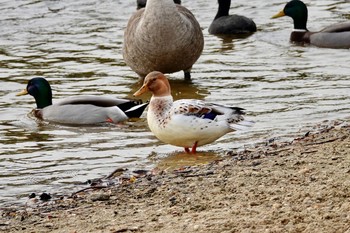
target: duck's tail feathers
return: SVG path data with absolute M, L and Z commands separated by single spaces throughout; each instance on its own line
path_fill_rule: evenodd
M 128 117 L 129 118 L 139 118 L 142 114 L 146 107 L 148 106 L 149 102 L 145 102 L 147 103 L 140 104 L 132 107 L 125 111 L 125 113 Z
M 253 126 L 255 123 L 254 121 L 242 120 L 244 121 L 240 121 L 235 123 L 231 123 L 230 126 L 231 129 L 236 131 L 237 130 L 246 130 Z

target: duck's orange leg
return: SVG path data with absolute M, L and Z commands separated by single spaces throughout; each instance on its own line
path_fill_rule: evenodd
M 198 142 L 196 141 L 192 147 L 191 150 L 187 147 L 184 147 L 185 152 L 188 153 L 196 154 L 196 150 Z
M 191 153 L 194 154 L 196 154 L 196 150 L 198 142 L 196 141 L 192 147 Z

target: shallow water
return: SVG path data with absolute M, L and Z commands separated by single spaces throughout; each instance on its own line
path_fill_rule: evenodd
M 0 60 L 0 112 L 0 170 L 0 204 L 7 204 L 16 202 L 23 203 L 30 192 L 66 193 L 82 188 L 74 183 L 107 175 L 120 166 L 131 169 L 149 169 L 155 166 L 163 168 L 193 163 L 193 158 L 186 160 L 182 153 L 182 149 L 161 143 L 149 132 L 145 119 L 133 120 L 121 125 L 105 125 L 86 127 L 64 126 L 37 121 L 29 113 L 35 107 L 34 99 L 29 96 L 14 96 L 17 92 L 23 89 L 29 79 L 35 76 L 45 76 L 51 82 L 55 100 L 68 96 L 82 94 L 109 95 L 119 97 L 131 97 L 140 85 L 136 75 L 124 64 L 121 53 L 124 28 L 130 15 L 135 11 L 135 1 L 109 0 L 102 1 L 80 0 L 73 1 L 64 0 L 28 1 L 1 1 Z M 350 113 L 349 49 L 336 50 L 291 45 L 288 40 L 292 25 L 291 18 L 269 19 L 283 7 L 286 1 L 233 1 L 230 12 L 252 17 L 258 26 L 258 32 L 246 38 L 229 39 L 208 35 L 207 29 L 216 12 L 216 1 L 182 1 L 196 16 L 202 27 L 205 37 L 205 47 L 202 56 L 194 66 L 191 83 L 184 82 L 182 71 L 170 75 L 174 98 L 197 98 L 247 109 L 247 117 L 257 123 L 250 130 L 226 135 L 215 143 L 199 148 L 203 152 L 195 159 L 199 163 L 216 158 L 224 151 L 240 149 L 244 145 L 281 136 L 287 137 L 298 133 L 300 129 L 322 121 L 348 117 Z M 349 20 L 349 1 L 309 1 L 309 30 L 316 30 L 333 23 Z

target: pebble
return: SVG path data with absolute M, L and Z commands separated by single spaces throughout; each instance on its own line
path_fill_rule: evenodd
M 93 193 L 92 195 L 91 193 L 90 200 L 93 201 L 106 201 L 110 199 L 110 195 L 105 193 Z
M 43 193 L 39 196 L 40 198 L 40 200 L 45 201 L 47 201 L 51 199 L 52 198 L 50 194 L 44 193 Z

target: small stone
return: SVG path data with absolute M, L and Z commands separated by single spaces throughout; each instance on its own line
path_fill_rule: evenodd
M 105 193 L 92 193 L 90 197 L 91 201 L 106 201 L 110 199 L 110 195 Z
M 47 228 L 53 228 L 54 224 L 53 226 L 53 223 L 46 223 L 44 226 Z
M 259 206 L 259 203 L 255 202 L 252 202 L 251 201 L 250 206 Z
M 261 164 L 261 162 L 259 161 L 255 161 L 251 163 L 251 166 L 257 166 Z M 259 155 L 259 157 L 260 157 L 260 156 Z
M 301 169 L 297 172 L 300 174 L 305 174 L 310 172 L 310 169 L 308 168 L 305 168 Z
M 51 195 L 46 193 L 42 193 L 39 197 L 40 197 L 40 200 L 45 201 L 47 201 L 51 199 Z
M 272 206 L 273 209 L 279 209 L 283 206 L 282 205 L 278 203 L 274 203 Z
M 289 219 L 282 219 L 281 222 L 284 226 L 285 225 L 289 223 Z

